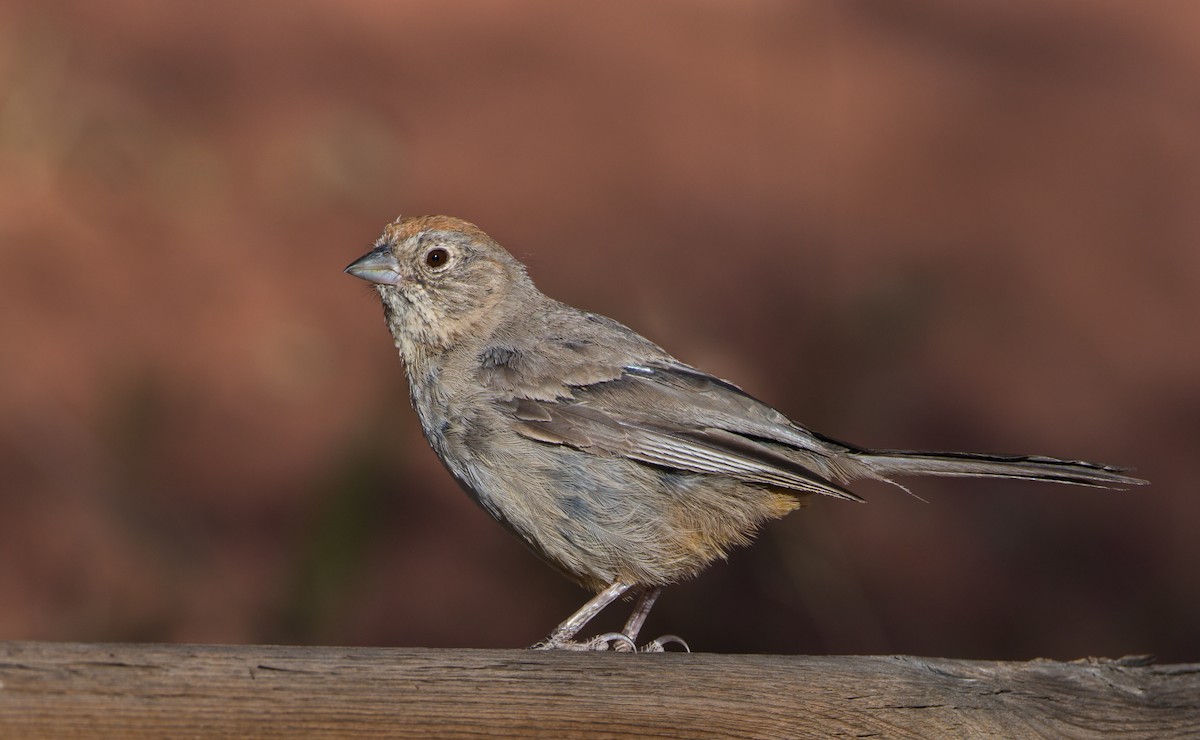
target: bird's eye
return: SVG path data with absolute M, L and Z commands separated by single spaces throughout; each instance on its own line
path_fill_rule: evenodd
M 437 247 L 428 251 L 425 256 L 425 262 L 428 267 L 436 269 L 444 267 L 449 261 L 450 256 L 448 251 L 445 248 Z

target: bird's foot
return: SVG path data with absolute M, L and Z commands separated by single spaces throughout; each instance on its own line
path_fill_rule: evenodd
M 625 652 L 637 651 L 636 645 L 629 637 L 621 633 L 608 632 L 584 641 L 565 639 L 552 635 L 543 641 L 531 646 L 531 649 L 544 650 L 594 651 L 605 651 L 609 650 Z
M 545 650 L 593 651 L 638 652 L 667 652 L 666 646 L 673 643 L 680 645 L 685 652 L 690 652 L 690 648 L 682 638 L 674 635 L 664 635 L 638 648 L 632 637 L 619 632 L 608 632 L 584 641 L 557 639 L 553 636 L 544 641 L 531 646 L 531 649 Z

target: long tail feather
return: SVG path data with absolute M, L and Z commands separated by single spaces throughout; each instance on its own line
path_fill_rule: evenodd
M 1072 461 L 1043 456 L 1000 456 L 981 454 L 945 452 L 922 452 L 891 450 L 871 450 L 853 455 L 872 474 L 885 480 L 894 475 L 926 475 L 1010 478 L 1061 483 L 1115 489 L 1122 489 L 1149 482 L 1126 474 L 1127 469 L 1081 461 Z

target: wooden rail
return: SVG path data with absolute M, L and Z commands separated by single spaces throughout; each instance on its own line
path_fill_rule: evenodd
M 329 736 L 460 737 L 466 736 L 718 738 L 825 736 L 1083 737 L 1120 734 L 1145 737 L 1200 736 L 1200 665 L 1154 665 L 1143 659 L 995 662 L 889 656 L 831 657 L 761 655 L 568 653 L 521 650 L 465 650 L 0 642 L 0 738 L 67 737 Z

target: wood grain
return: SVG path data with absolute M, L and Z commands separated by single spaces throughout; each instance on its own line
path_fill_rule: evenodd
M 889 656 L 826 657 L 764 655 L 564 653 L 560 652 L 251 646 L 140 645 L 0 642 L 0 737 L 384 736 L 433 738 L 474 736 L 722 738 L 836 736 L 1154 737 L 1200 735 L 1200 664 L 1155 666 L 1141 659 L 1075 661 L 993 662 Z

